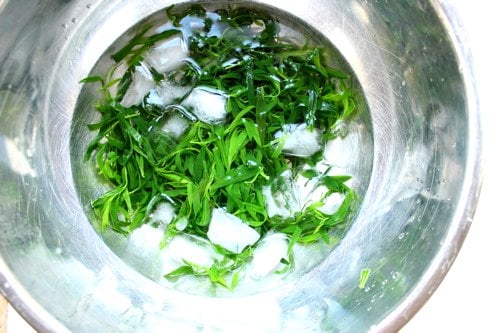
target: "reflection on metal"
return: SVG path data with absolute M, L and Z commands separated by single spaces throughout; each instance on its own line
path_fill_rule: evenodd
M 4 163 L 8 167 L 14 172 L 22 176 L 29 176 L 34 177 L 36 176 L 36 172 L 31 166 L 26 154 L 20 151 L 15 141 L 4 137 L 0 136 L 0 163 Z

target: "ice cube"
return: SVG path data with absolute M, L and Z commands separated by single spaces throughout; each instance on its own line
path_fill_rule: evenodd
M 184 231 L 188 224 L 188 219 L 185 217 L 181 217 L 178 221 L 177 219 L 175 226 L 178 231 Z
M 207 234 L 209 240 L 213 243 L 218 245 L 234 253 L 240 254 L 247 246 L 255 244 L 260 237 L 259 233 L 249 226 L 236 216 L 227 212 L 222 208 L 214 208 L 212 211 L 212 215 Z
M 146 103 L 150 105 L 163 106 L 164 106 L 165 103 L 164 103 L 162 98 L 158 93 L 157 89 L 154 89 L 150 90 L 145 100 Z
M 321 201 L 324 204 L 316 209 L 326 214 L 333 214 L 339 207 L 345 198 L 344 194 L 338 193 L 333 193 L 328 195 L 328 191 L 327 187 L 323 185 L 319 185 L 319 178 L 315 178 L 309 179 L 300 174 L 293 178 L 290 171 L 286 170 L 275 180 L 273 186 L 264 186 L 262 189 L 266 204 L 267 213 L 269 217 L 278 216 L 285 218 L 293 217 L 296 213 L 305 209 L 311 205 Z
M 263 196 L 264 195 L 267 213 L 269 217 L 278 216 L 285 218 L 289 218 L 293 216 L 293 215 L 289 208 L 285 206 L 285 198 L 284 193 L 280 191 L 276 193 L 272 193 L 270 186 L 264 186 L 262 189 Z
M 162 264 L 162 275 L 167 274 L 182 266 L 184 266 L 186 261 L 205 268 L 209 268 L 214 264 L 215 260 L 221 260 L 222 256 L 216 252 L 212 245 L 206 240 L 196 236 L 185 234 L 180 234 L 175 236 L 161 252 Z
M 142 64 L 135 67 L 135 70 L 133 74 L 132 81 L 121 102 L 122 106 L 129 107 L 141 103 L 143 99 L 155 86 L 155 82 L 151 73 L 145 65 Z
M 320 131 L 316 129 L 309 130 L 306 124 L 302 123 L 303 124 L 288 124 L 283 126 L 282 130 L 275 133 L 274 137 L 279 140 L 283 140 L 283 146 L 282 150 L 285 154 L 300 157 L 309 157 L 321 150 L 320 137 Z
M 184 23 L 184 24 L 188 24 L 189 28 L 188 34 L 192 35 L 192 33 L 197 33 L 202 32 L 206 25 L 206 24 L 205 20 L 199 17 L 194 17 L 188 16 L 183 19 Z
M 156 252 L 163 237 L 163 230 L 158 229 L 144 223 L 140 228 L 136 229 L 130 234 L 128 244 L 129 247 L 140 248 L 143 250 L 149 250 L 153 252 Z
M 147 52 L 144 56 L 145 61 L 155 69 L 158 73 L 165 73 L 174 69 L 180 66 L 183 60 L 185 60 L 189 55 L 187 44 L 183 38 L 178 36 L 174 36 L 166 40 L 156 47 Z
M 309 179 L 300 174 L 296 178 L 296 186 L 299 197 L 300 204 L 303 210 L 304 209 L 317 202 L 322 201 L 323 205 L 317 208 L 319 211 L 329 215 L 335 213 L 345 198 L 345 195 L 341 193 L 332 193 L 328 194 L 328 188 L 323 185 L 319 185 L 319 178 L 315 178 Z
M 168 118 L 162 127 L 162 130 L 174 138 L 177 139 L 185 133 L 185 132 L 189 127 L 189 122 L 182 116 L 178 114 L 173 114 Z
M 154 211 L 149 215 L 149 219 L 154 222 L 158 222 L 162 225 L 166 225 L 170 224 L 173 219 L 174 219 L 176 215 L 174 206 L 172 204 L 165 202 L 160 202 L 156 207 Z
M 280 216 L 283 218 L 288 218 L 293 217 L 295 213 L 301 210 L 300 198 L 297 194 L 296 184 L 292 178 L 292 174 L 290 170 L 286 170 L 274 180 L 272 186 L 265 186 L 261 189 L 265 198 L 267 213 L 269 217 Z
M 218 90 L 205 87 L 195 87 L 182 104 L 192 110 L 192 112 L 199 120 L 209 124 L 218 124 L 223 122 L 228 112 L 225 109 L 227 97 L 224 93 Z
M 341 193 L 332 193 L 326 197 L 324 201 L 324 205 L 318 208 L 318 210 L 325 214 L 326 214 L 330 215 L 335 213 L 341 205 L 345 199 L 345 195 Z
M 284 259 L 288 260 L 288 237 L 282 233 L 269 233 L 260 241 L 253 254 L 253 258 L 249 266 L 249 274 L 252 278 L 259 279 L 265 277 L 278 269 L 283 265 L 280 261 Z
M 318 185 L 319 179 L 317 178 L 309 179 L 299 174 L 296 178 L 296 186 L 300 195 L 300 202 L 303 208 L 305 208 L 317 202 L 322 201 L 324 206 L 318 207 L 318 210 L 324 213 L 329 215 L 335 213 L 343 201 L 345 197 L 345 195 L 341 193 L 334 193 L 328 194 L 328 190 L 326 186 L 322 185 Z
M 129 67 L 126 62 L 120 62 L 113 66 L 110 71 L 108 75 L 108 82 L 114 81 L 117 80 L 121 80 L 127 71 Z M 111 94 L 111 95 L 116 96 L 116 95 L 118 91 L 118 84 L 112 84 L 108 89 Z
M 146 101 L 150 104 L 154 105 L 163 106 L 167 106 L 175 103 L 180 100 L 191 90 L 191 86 L 186 86 L 178 85 L 174 83 L 167 80 L 164 80 L 157 86 L 151 91 Z

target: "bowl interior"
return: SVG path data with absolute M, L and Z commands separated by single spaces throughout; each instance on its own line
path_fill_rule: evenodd
M 348 135 L 338 140 L 335 150 L 340 165 L 355 178 L 355 187 L 362 197 L 362 203 L 351 226 L 337 246 L 325 253 L 313 268 L 271 288 L 262 287 L 240 293 L 210 296 L 160 285 L 141 256 L 132 255 L 123 240 L 111 234 L 101 237 L 93 228 L 86 203 L 100 189 L 91 167 L 82 162 L 82 153 L 91 135 L 82 127 L 94 118 L 91 105 L 95 92 L 79 84 L 115 40 L 138 22 L 169 6 L 172 1 L 115 1 L 92 3 L 50 1 L 28 4 L 6 1 L 0 9 L 0 32 L 0 41 L 8 47 L 0 51 L 0 113 L 4 120 L 0 124 L 0 280 L 4 283 L 2 289 L 12 302 L 37 328 L 77 331 L 159 331 L 166 327 L 183 332 L 202 332 L 206 330 L 262 332 L 291 331 L 364 331 L 371 327 L 398 328 L 414 313 L 445 274 L 463 238 L 477 187 L 474 171 L 477 163 L 474 99 L 455 34 L 445 16 L 444 7 L 429 1 L 402 2 L 388 5 L 380 2 L 340 1 L 278 1 L 230 1 L 232 5 L 253 7 L 272 13 L 285 23 L 302 26 L 319 39 L 333 47 L 340 56 L 335 65 L 353 73 L 359 100 L 359 115 L 347 125 Z M 363 269 L 371 269 L 365 288 L 359 288 L 359 276 Z M 13 17 L 20 19 L 12 30 L 4 30 Z M 224 6 L 229 3 L 220 1 L 215 6 Z

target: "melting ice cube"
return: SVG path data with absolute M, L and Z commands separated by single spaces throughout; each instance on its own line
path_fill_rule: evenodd
M 162 127 L 162 130 L 174 138 L 177 139 L 189 128 L 189 124 L 188 120 L 184 117 L 178 114 L 173 114 L 168 118 Z
M 301 205 L 299 197 L 297 195 L 296 185 L 294 181 L 290 170 L 286 170 L 278 177 L 274 180 L 274 184 L 271 186 L 265 186 L 261 189 L 266 200 L 266 206 L 267 212 L 270 217 L 276 216 L 280 216 L 284 218 L 288 218 L 293 217 L 295 213 L 301 210 Z
M 281 259 L 288 259 L 287 249 L 288 251 L 288 238 L 285 234 L 279 233 L 269 233 L 260 241 L 253 254 L 253 258 L 249 266 L 249 274 L 252 278 L 259 279 L 264 277 L 270 274 L 282 266 Z
M 269 217 L 278 216 L 285 218 L 289 218 L 293 216 L 293 214 L 289 208 L 285 203 L 286 201 L 286 197 L 291 197 L 288 203 L 295 199 L 292 197 L 292 193 L 288 193 L 280 191 L 273 193 L 270 186 L 265 186 L 261 189 L 265 199 L 267 213 Z
M 118 250 L 120 257 L 132 267 L 146 276 L 154 276 L 158 274 L 159 267 L 160 243 L 164 236 L 164 230 L 145 224 L 139 228 L 134 230 L 130 235 L 126 243 L 126 247 Z
M 222 208 L 213 208 L 212 215 L 207 235 L 209 240 L 213 243 L 219 245 L 232 252 L 238 254 L 242 252 L 247 246 L 252 245 L 257 242 L 260 237 L 259 233 L 234 215 L 227 212 Z
M 168 225 L 174 218 L 176 216 L 174 207 L 171 203 L 162 202 L 158 204 L 157 205 L 155 209 L 152 213 L 151 213 L 149 217 L 151 221 L 158 222 L 163 225 Z
M 300 204 L 303 209 L 317 202 L 322 201 L 323 205 L 317 209 L 326 214 L 333 214 L 339 208 L 345 197 L 345 195 L 341 193 L 332 193 L 328 195 L 328 190 L 326 186 L 318 184 L 319 180 L 318 178 L 309 179 L 300 174 L 295 177 L 295 182 Z
M 155 82 L 151 73 L 147 67 L 142 64 L 135 67 L 135 71 L 133 75 L 131 84 L 130 85 L 121 102 L 122 106 L 128 107 L 140 103 L 143 99 L 155 85 Z
M 344 194 L 338 193 L 333 193 L 328 195 L 328 190 L 326 186 L 319 184 L 319 179 L 315 178 L 309 179 L 300 174 L 293 178 L 290 171 L 286 170 L 275 180 L 273 185 L 263 187 L 262 191 L 266 201 L 266 206 L 267 212 L 270 217 L 275 216 L 280 216 L 284 218 L 288 218 L 293 217 L 296 213 L 305 209 L 311 205 L 321 201 L 324 204 L 316 209 L 326 214 L 333 214 L 339 207 L 345 198 Z
M 167 80 L 161 82 L 161 84 L 155 89 L 158 96 L 161 101 L 163 106 L 175 103 L 186 95 L 193 87 L 178 85 Z
M 148 249 L 152 251 L 156 251 L 163 237 L 163 231 L 146 224 L 144 224 L 139 228 L 133 231 L 130 235 L 128 243 L 129 247 L 133 247 L 142 248 L 142 250 Z
M 195 87 L 182 104 L 187 107 L 192 109 L 193 114 L 201 121 L 210 124 L 217 124 L 223 122 L 226 116 L 227 112 L 225 108 L 227 97 L 223 92 L 213 89 L 205 87 Z
M 215 260 L 219 260 L 223 257 L 220 254 L 216 253 L 212 245 L 206 240 L 196 236 L 185 234 L 181 234 L 174 237 L 163 251 L 161 251 L 162 265 L 162 275 L 167 274 L 180 267 L 185 265 L 184 260 L 199 266 L 207 268 L 211 267 L 214 264 Z
M 174 37 L 168 39 L 156 47 L 147 52 L 144 56 L 145 61 L 153 67 L 157 71 L 160 73 L 164 73 L 172 70 L 179 66 L 180 66 L 181 62 L 188 57 L 188 48 L 185 41 L 182 37 L 178 37 L 174 36 Z
M 345 199 L 345 195 L 341 193 L 333 193 L 326 197 L 324 201 L 324 205 L 317 209 L 325 214 L 326 214 L 330 215 L 335 213 L 341 205 Z
M 277 139 L 283 140 L 283 152 L 286 154 L 301 157 L 308 157 L 321 150 L 320 140 L 320 131 L 316 129 L 309 130 L 305 123 L 301 124 L 290 124 L 283 126 L 282 130 L 275 133 L 274 137 Z

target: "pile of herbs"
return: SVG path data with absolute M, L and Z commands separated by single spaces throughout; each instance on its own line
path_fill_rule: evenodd
M 108 76 L 89 76 L 81 82 L 100 82 L 103 97 L 96 107 L 101 116 L 100 121 L 88 126 L 89 130 L 98 132 L 87 148 L 86 160 L 94 160 L 99 174 L 110 186 L 110 190 L 93 201 L 92 206 L 99 219 L 102 232 L 107 228 L 126 235 L 145 224 L 158 203 L 166 201 L 174 205 L 177 218 L 165 228 L 165 243 L 179 232 L 206 238 L 213 207 L 223 207 L 263 235 L 271 230 L 289 235 L 289 255 L 294 244 L 328 241 L 332 230 L 345 224 L 352 211 L 356 195 L 345 183 L 351 177 L 322 175 L 305 165 L 313 166 L 323 158 L 323 150 L 309 157 L 303 158 L 282 154 L 282 143 L 273 136 L 287 124 L 305 123 L 308 129 L 320 128 L 322 145 L 334 137 L 334 127 L 338 120 L 348 117 L 355 111 L 348 75 L 325 64 L 320 47 L 298 46 L 279 36 L 279 23 L 268 15 L 236 7 L 209 13 L 199 6 L 194 6 L 180 14 L 170 7 L 166 12 L 171 23 L 170 28 L 153 34 L 150 24 L 143 26 L 127 44 L 111 56 L 117 64 L 126 65 L 127 69 L 122 77 L 113 80 Z M 126 107 L 121 102 L 132 80 L 136 66 L 144 65 L 144 54 L 164 40 L 185 32 L 184 22 L 193 17 L 203 22 L 203 28 L 192 32 L 186 37 L 190 58 L 177 72 L 161 74 L 149 66 L 158 84 L 169 75 L 176 75 L 198 86 L 209 87 L 225 92 L 227 119 L 223 124 L 210 124 L 190 119 L 189 129 L 176 141 L 160 130 L 157 120 L 175 108 L 148 104 L 146 97 L 138 104 Z M 300 171 L 305 177 L 319 179 L 319 185 L 327 186 L 328 194 L 343 193 L 345 199 L 334 214 L 326 214 L 318 210 L 324 204 L 318 201 L 290 218 L 268 215 L 262 188 L 268 186 L 286 170 L 291 170 L 294 176 Z M 229 273 L 237 272 L 250 257 L 255 246 L 248 247 L 240 254 L 234 254 L 216 245 L 216 250 L 224 255 L 224 259 L 210 267 L 195 267 L 189 263 L 166 276 L 175 277 L 185 274 L 206 275 L 215 283 L 231 287 L 225 278 Z M 187 218 L 187 225 L 181 232 L 175 225 L 181 218 Z M 213 31 L 213 26 L 225 28 L 219 34 Z

